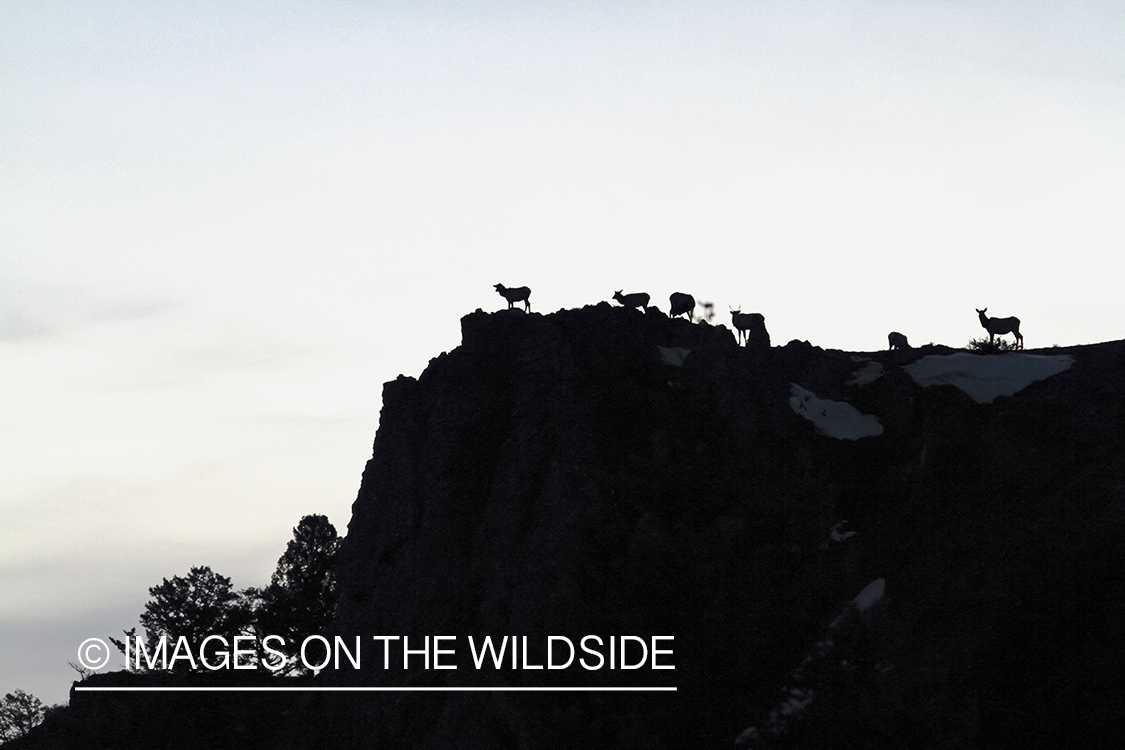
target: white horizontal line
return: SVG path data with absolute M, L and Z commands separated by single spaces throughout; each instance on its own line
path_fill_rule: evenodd
M 487 686 L 465 687 L 318 687 L 219 686 L 213 687 L 88 687 L 76 685 L 73 689 L 77 691 L 100 692 L 658 692 L 677 692 L 677 687 L 497 687 Z

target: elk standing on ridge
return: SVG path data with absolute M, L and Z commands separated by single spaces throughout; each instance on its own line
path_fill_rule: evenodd
M 898 332 L 892 332 L 888 334 L 889 350 L 900 349 L 911 349 L 906 336 Z
M 1019 331 L 1020 321 L 1017 317 L 999 318 L 988 318 L 986 315 L 987 308 L 975 310 L 979 316 L 980 324 L 990 333 L 989 343 L 992 344 L 994 335 L 1002 335 L 1008 333 L 1013 333 L 1017 340 L 1019 349 L 1024 349 L 1023 337 Z
M 530 312 L 530 304 L 529 299 L 531 291 L 528 287 L 507 288 L 502 284 L 497 283 L 494 287 L 498 293 L 502 295 L 508 302 L 508 309 L 512 309 L 515 302 L 522 301 L 525 303 L 525 312 Z
M 669 317 L 676 317 L 682 314 L 686 314 L 689 322 L 691 322 L 696 304 L 694 297 L 688 293 L 673 292 L 670 297 L 670 310 Z
M 765 347 L 769 347 L 769 336 L 764 324 L 764 316 L 759 313 L 742 313 L 740 309 L 730 309 L 732 317 L 732 323 L 736 330 L 739 344 L 748 344 L 753 340 L 757 343 L 762 343 Z
M 648 306 L 650 298 L 649 294 L 643 292 L 631 293 L 627 295 L 622 295 L 622 290 L 615 291 L 613 299 L 628 308 L 639 308 L 643 311 Z

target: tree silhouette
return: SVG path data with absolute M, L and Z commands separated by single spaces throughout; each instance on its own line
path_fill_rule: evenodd
M 208 566 L 192 567 L 187 577 L 174 576 L 149 589 L 152 600 L 148 602 L 139 618 L 150 646 L 164 636 L 168 637 L 170 649 L 181 636 L 186 638 L 193 654 L 198 655 L 204 640 L 211 635 L 223 636 L 229 648 L 234 645 L 235 636 L 249 634 L 252 621 L 252 605 L 247 595 L 232 590 L 230 578 L 214 573 Z M 221 662 L 216 653 L 226 649 L 221 642 L 213 640 L 207 644 L 205 656 L 211 664 Z M 184 667 L 189 662 L 176 660 L 175 667 Z M 203 664 L 197 664 L 196 669 L 203 670 Z
M 6 694 L 0 701 L 0 742 L 5 742 L 25 735 L 43 720 L 45 709 L 41 701 L 34 696 L 20 689 L 16 689 L 11 693 Z
M 236 636 L 253 636 L 257 643 L 239 643 L 240 650 L 256 649 L 256 659 L 282 674 L 303 670 L 298 658 L 306 636 L 323 635 L 332 621 L 337 597 L 334 574 L 335 558 L 341 542 L 333 525 L 322 514 L 302 517 L 266 588 L 234 591 L 230 579 L 204 566 L 192 568 L 186 577 L 175 576 L 148 590 L 152 597 L 138 619 L 144 628 L 147 654 L 136 660 L 137 628 L 124 631 L 126 641 L 110 638 L 121 653 L 130 655 L 128 669 L 147 671 L 150 656 L 156 653 L 161 636 L 167 637 L 166 655 L 156 668 L 163 669 L 166 663 L 176 670 L 222 668 L 225 650 L 232 660 Z M 319 663 L 325 654 L 318 641 L 305 653 L 310 662 Z M 187 641 L 193 659 L 188 659 L 176 645 L 182 637 Z M 286 655 L 282 666 L 262 646 Z M 208 640 L 202 655 L 208 664 L 200 662 L 200 650 L 209 636 L 220 636 L 226 641 Z M 283 642 L 264 640 L 271 635 L 281 636 Z
M 279 649 L 274 641 L 271 645 L 289 658 L 283 672 L 297 671 L 300 666 L 293 660 L 300 654 L 301 644 L 307 636 L 323 634 L 331 623 L 337 598 L 334 571 L 335 560 L 341 541 L 333 525 L 322 515 L 309 515 L 303 517 L 293 531 L 294 537 L 279 560 L 269 586 L 258 592 L 259 601 L 256 613 L 256 625 L 260 639 L 270 635 L 280 635 L 286 643 Z M 311 648 L 307 653 L 310 661 L 318 662 L 322 655 L 314 654 Z

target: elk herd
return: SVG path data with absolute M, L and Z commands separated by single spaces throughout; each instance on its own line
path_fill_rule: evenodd
M 769 336 L 764 323 L 764 316 L 759 313 L 744 313 L 739 309 L 730 308 L 733 326 L 740 345 L 754 343 L 769 346 Z M 676 318 L 682 315 L 691 323 L 698 303 L 691 294 L 680 292 L 673 292 L 669 298 L 669 317 Z M 516 303 L 523 302 L 525 312 L 530 312 L 530 300 L 531 290 L 528 286 L 508 287 L 501 283 L 496 283 L 493 288 L 508 302 L 508 309 L 514 309 Z M 624 290 L 616 290 L 611 298 L 624 308 L 637 309 L 644 313 L 649 307 L 651 298 L 647 292 L 635 292 L 624 295 Z M 705 303 L 706 307 L 710 308 L 710 303 Z
M 769 344 L 769 337 L 764 325 L 764 316 L 759 313 L 743 313 L 740 309 L 729 308 L 739 345 L 747 345 L 752 342 Z M 977 310 L 981 326 L 988 331 L 991 345 L 995 336 L 1011 333 L 1015 336 L 1018 348 L 1023 350 L 1023 337 L 1019 330 L 1020 321 L 1017 317 L 999 318 L 986 317 L 987 308 Z M 689 322 L 693 320 L 696 301 L 690 293 L 674 292 L 669 297 L 670 304 L 669 317 L 675 318 L 685 314 Z M 508 309 L 513 309 L 516 302 L 524 302 L 524 312 L 530 312 L 530 288 L 525 286 L 510 288 L 498 283 L 494 285 L 495 290 L 508 301 Z M 623 294 L 623 290 L 616 290 L 611 298 L 625 308 L 637 309 L 644 313 L 649 307 L 650 295 L 644 291 Z M 888 336 L 888 350 L 911 349 L 905 334 L 893 330 Z

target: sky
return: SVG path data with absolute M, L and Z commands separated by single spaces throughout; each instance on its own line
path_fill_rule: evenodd
M 134 626 L 152 585 L 206 564 L 242 587 L 264 585 L 302 515 L 322 512 L 344 533 L 378 422 L 382 382 L 422 372 L 430 359 L 459 345 L 461 316 L 507 306 L 492 285 L 531 286 L 533 310 L 543 313 L 609 300 L 615 290 L 646 291 L 665 312 L 673 290 L 711 301 L 729 327 L 728 306 L 763 313 L 775 346 L 797 338 L 825 348 L 865 351 L 886 348 L 888 331 L 956 347 L 984 335 L 974 309 L 1020 318 L 1028 348 L 1118 340 L 1125 175 L 1125 6 L 1116 2 L 330 2 L 42 2 L 0 5 L 0 695 L 20 687 L 50 703 L 65 702 L 79 642 Z

